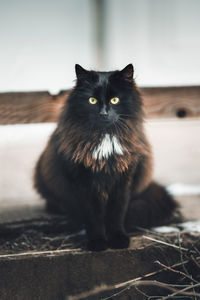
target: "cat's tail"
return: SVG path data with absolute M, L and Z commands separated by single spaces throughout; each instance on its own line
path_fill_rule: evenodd
M 179 211 L 179 206 L 170 194 L 166 190 L 164 187 L 154 182 L 152 182 L 138 197 L 131 199 L 128 210 L 125 223 L 126 230 L 129 232 L 135 231 L 136 227 L 148 228 L 157 226 L 166 225 L 170 223 L 176 223 L 181 222 L 182 218 L 181 214 Z

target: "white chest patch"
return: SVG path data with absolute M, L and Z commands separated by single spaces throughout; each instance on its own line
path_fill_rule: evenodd
M 123 155 L 123 149 L 117 137 L 116 136 L 112 136 L 112 138 L 109 134 L 105 134 L 105 135 L 100 144 L 94 149 L 93 154 L 93 158 L 98 159 L 107 158 L 113 154 Z

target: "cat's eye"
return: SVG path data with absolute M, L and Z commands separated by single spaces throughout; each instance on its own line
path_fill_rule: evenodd
M 119 98 L 118 97 L 114 97 L 109 101 L 113 104 L 118 104 L 119 102 Z
M 96 98 L 92 97 L 89 98 L 89 103 L 92 104 L 96 104 L 98 101 Z

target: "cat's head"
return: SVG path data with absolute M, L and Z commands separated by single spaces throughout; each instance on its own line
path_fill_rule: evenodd
M 87 130 L 112 132 L 116 130 L 126 128 L 125 123 L 126 125 L 127 120 L 134 122 L 141 118 L 142 113 L 140 96 L 133 79 L 133 74 L 134 70 L 132 64 L 130 64 L 120 71 L 102 72 L 90 71 L 86 70 L 79 65 L 75 65 L 75 69 L 77 78 L 77 83 L 68 100 L 67 107 L 67 114 L 70 119 L 73 120 L 73 123 L 77 123 Z

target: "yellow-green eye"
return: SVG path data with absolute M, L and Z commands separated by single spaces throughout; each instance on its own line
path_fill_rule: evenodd
M 119 102 L 119 98 L 117 97 L 112 98 L 110 101 L 112 104 L 118 104 Z
M 89 98 L 89 103 L 92 104 L 96 104 L 98 101 L 96 98 L 92 97 Z

